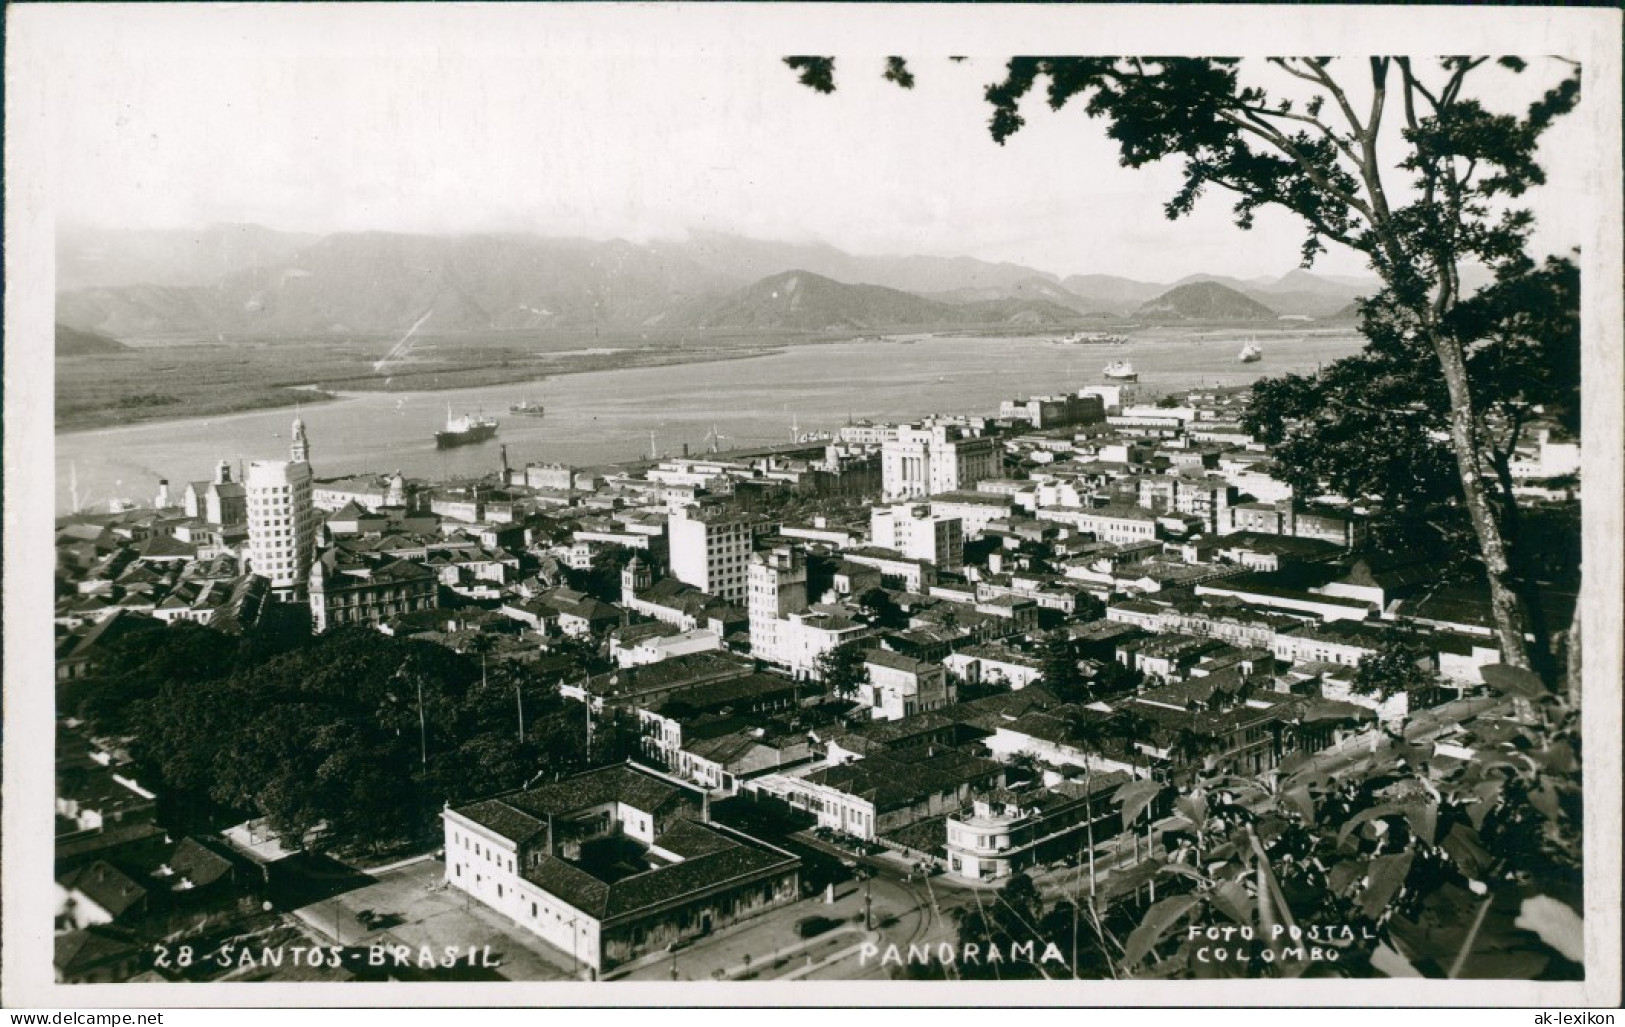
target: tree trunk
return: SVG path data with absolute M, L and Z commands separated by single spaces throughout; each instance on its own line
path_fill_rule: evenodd
M 1451 401 L 1450 439 L 1456 459 L 1464 500 L 1476 534 L 1488 584 L 1495 631 L 1505 664 L 1528 669 L 1530 662 L 1525 633 L 1525 617 L 1519 597 L 1512 585 L 1506 545 L 1496 513 L 1492 507 L 1484 484 L 1482 454 L 1477 438 L 1475 412 L 1464 357 L 1460 347 L 1442 333 L 1432 330 L 1430 339 L 1441 366 Z
M 1582 692 L 1581 611 L 1580 603 L 1576 603 L 1566 641 L 1566 662 L 1567 696 L 1568 701 L 1574 709 L 1579 709 Z

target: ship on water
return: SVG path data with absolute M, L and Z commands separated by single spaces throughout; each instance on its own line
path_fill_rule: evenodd
M 1138 374 L 1131 362 L 1123 361 L 1114 361 L 1105 366 L 1102 372 L 1103 376 L 1109 379 L 1127 382 L 1137 382 Z
M 539 402 L 529 401 L 523 401 L 509 405 L 509 412 L 516 415 L 536 417 L 542 417 L 545 413 L 545 406 Z
M 1258 344 L 1254 341 L 1250 341 L 1243 346 L 1238 356 L 1239 361 L 1243 363 L 1256 362 L 1262 360 L 1262 351 Z
M 446 427 L 435 432 L 435 439 L 438 448 L 448 448 L 482 442 L 495 436 L 500 425 L 496 419 L 478 415 L 464 415 L 460 417 L 454 417 L 448 404 Z
M 1126 336 L 1101 333 L 1091 333 L 1075 332 L 1059 340 L 1062 345 L 1126 345 L 1129 341 Z

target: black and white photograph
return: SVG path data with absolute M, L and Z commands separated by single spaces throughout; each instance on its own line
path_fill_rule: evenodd
M 1621 532 L 1620 13 L 1610 8 L 1144 7 L 1102 5 L 296 4 L 24 4 L 7 10 L 6 148 L 4 969 L 8 1004 L 44 1007 L 601 1004 L 1190 1004 L 1618 1006 L 1620 991 Z

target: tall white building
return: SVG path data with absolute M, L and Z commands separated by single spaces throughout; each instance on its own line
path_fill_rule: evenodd
M 877 506 L 871 512 L 871 541 L 873 545 L 895 550 L 913 559 L 930 561 L 940 570 L 955 571 L 963 567 L 964 524 L 959 517 L 937 515 L 928 504 L 901 504 L 893 506 Z
M 312 490 L 313 474 L 309 461 L 309 445 L 302 419 L 293 421 L 290 461 L 254 461 L 248 465 L 243 484 L 247 499 L 249 562 L 252 573 L 269 579 L 274 594 L 283 599 L 299 598 L 305 588 L 316 541 Z
M 801 552 L 784 547 L 753 555 L 750 564 L 749 614 L 753 657 L 787 670 L 797 679 L 818 678 L 818 658 L 838 646 L 872 634 L 870 626 L 854 621 L 837 611 L 809 608 L 807 593 L 807 569 Z
M 778 651 L 778 629 L 790 614 L 804 611 L 808 608 L 807 569 L 800 551 L 780 546 L 768 552 L 756 553 L 749 565 L 749 591 L 747 608 L 753 654 L 765 659 Z
M 972 434 L 959 424 L 900 425 L 895 436 L 882 443 L 882 489 L 887 499 L 907 499 L 972 488 L 981 480 L 998 476 L 1000 470 L 999 447 L 993 439 Z
M 709 594 L 729 602 L 742 602 L 746 597 L 749 559 L 753 548 L 753 520 L 725 507 L 682 507 L 672 515 L 667 524 L 672 576 Z

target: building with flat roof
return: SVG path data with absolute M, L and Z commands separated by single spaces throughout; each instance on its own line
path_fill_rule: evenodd
M 757 519 L 729 508 L 716 506 L 680 507 L 667 522 L 671 574 L 679 580 L 727 602 L 740 602 L 746 598 L 749 560 L 753 547 Z
M 884 497 L 902 499 L 923 497 L 937 493 L 973 488 L 980 480 L 996 476 L 1000 469 L 999 448 L 993 439 L 973 434 L 961 424 L 929 423 L 899 426 L 895 436 L 882 442 L 882 489 Z
M 1043 863 L 1086 854 L 1092 848 L 1116 836 L 1122 829 L 1120 804 L 1112 800 L 1113 793 L 1132 778 L 1123 772 L 1089 774 L 1083 781 L 1064 781 L 1050 787 L 1037 787 L 1018 792 L 997 792 L 946 819 L 947 872 L 969 880 L 982 881 L 1003 879 Z
M 871 510 L 871 540 L 874 546 L 895 550 L 908 557 L 933 563 L 940 571 L 957 571 L 963 566 L 964 534 L 963 523 L 959 517 L 936 513 L 932 504 L 900 504 L 893 506 L 877 506 Z

